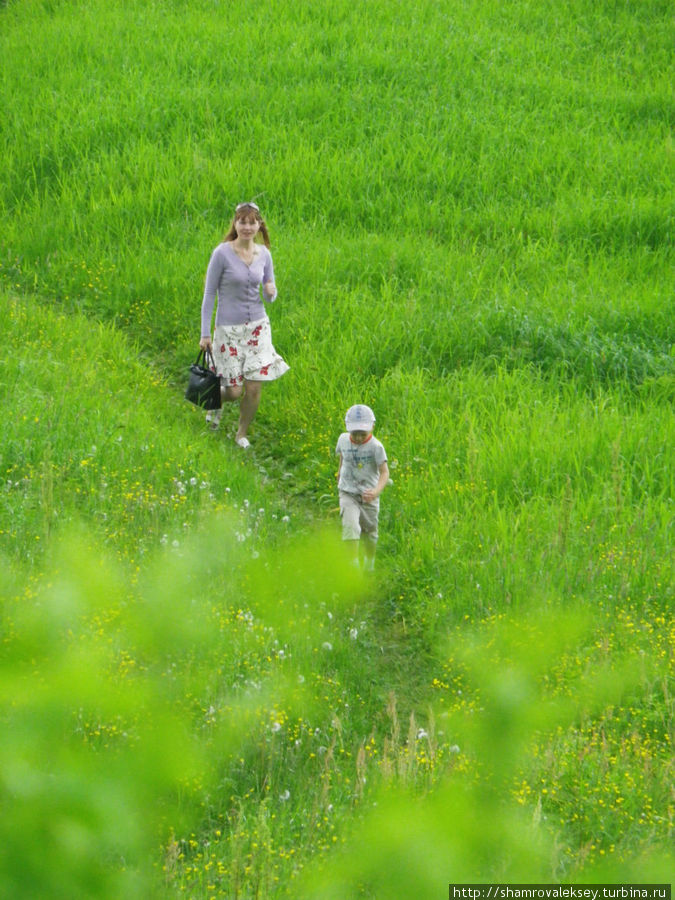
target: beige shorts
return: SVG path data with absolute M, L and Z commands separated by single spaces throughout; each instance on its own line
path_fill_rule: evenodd
M 366 502 L 356 495 L 341 491 L 339 495 L 340 505 L 340 513 L 342 521 L 342 540 L 358 540 L 362 535 L 371 541 L 376 543 L 378 536 L 379 498 L 371 502 Z
M 255 381 L 271 381 L 281 377 L 290 368 L 272 345 L 270 324 L 269 319 L 265 318 L 247 324 L 230 326 L 216 326 L 213 339 L 213 353 L 217 374 L 222 375 L 222 387 L 241 385 L 244 380 Z

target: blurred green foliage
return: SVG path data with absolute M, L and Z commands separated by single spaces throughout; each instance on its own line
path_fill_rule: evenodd
M 339 542 L 321 535 L 271 551 L 242 566 L 219 555 L 223 543 L 232 540 L 232 525 L 223 519 L 178 552 L 159 551 L 138 585 L 83 532 L 58 540 L 38 582 L 27 592 L 18 572 L 4 566 L 0 688 L 3 737 L 0 752 L 2 794 L 0 888 L 11 898 L 163 896 L 160 847 L 175 847 L 175 836 L 203 827 L 213 792 L 250 745 L 255 717 L 284 708 L 286 717 L 321 715 L 321 700 L 308 689 L 322 645 L 321 610 L 327 603 L 337 619 L 366 598 L 367 586 L 346 562 Z M 409 761 L 386 789 L 366 787 L 366 762 L 355 761 L 363 810 L 344 849 L 310 869 L 294 888 L 295 897 L 436 897 L 449 882 L 493 881 L 520 882 L 550 881 L 560 864 L 555 828 L 539 805 L 532 809 L 520 805 L 513 789 L 539 742 L 593 719 L 608 707 L 624 705 L 664 673 L 657 660 L 618 653 L 609 662 L 592 658 L 598 616 L 583 608 L 552 606 L 514 620 L 503 616 L 447 642 L 437 652 L 454 656 L 479 704 L 467 709 L 435 710 L 436 732 L 442 729 L 451 757 L 468 759 L 468 766 L 449 764 L 434 791 L 419 793 L 410 777 L 410 746 L 430 737 L 425 728 L 401 737 L 392 709 L 389 757 Z M 247 650 L 247 632 L 223 623 L 227 591 L 246 599 L 268 635 L 268 646 L 286 647 L 252 692 L 239 693 L 230 673 Z M 638 880 L 664 880 L 666 857 L 644 860 L 625 858 L 615 871 L 591 866 L 577 872 L 578 879 L 608 878 L 607 870 Z M 564 659 L 582 649 L 587 664 L 570 680 Z M 343 666 L 357 650 L 348 643 Z M 301 790 L 291 775 L 291 791 Z

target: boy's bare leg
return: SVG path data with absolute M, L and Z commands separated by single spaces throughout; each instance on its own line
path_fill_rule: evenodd
M 351 562 L 355 567 L 359 567 L 359 556 L 360 542 L 357 538 L 356 540 L 344 540 L 345 547 L 347 548 L 347 552 Z
M 376 542 L 365 535 L 363 542 L 364 559 L 363 566 L 365 571 L 373 571 L 376 551 Z

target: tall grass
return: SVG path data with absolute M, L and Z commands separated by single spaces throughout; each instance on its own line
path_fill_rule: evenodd
M 2 472 L 2 518 L 0 546 L 9 557 L 26 562 L 39 561 L 53 534 L 86 516 L 94 532 L 126 562 L 139 567 L 145 554 L 163 543 L 180 545 L 190 532 L 219 511 L 231 511 L 240 517 L 239 533 L 263 542 L 286 530 L 282 519 L 295 514 L 281 494 L 270 498 L 262 473 L 248 470 L 242 459 L 227 453 L 221 444 L 206 440 L 204 416 L 167 385 L 160 367 L 138 360 L 137 349 L 112 327 L 48 309 L 42 310 L 36 327 L 30 303 L 5 296 L 0 312 L 4 345 L 0 368 L 3 374 L 0 468 Z
M 130 2 L 12 0 L 0 6 L 0 149 L 4 160 L 0 186 L 0 551 L 4 557 L 1 660 L 3 841 L 0 889 L 15 896 L 402 896 L 438 896 L 450 880 L 668 880 L 673 826 L 673 402 L 672 17 L 667 3 L 393 2 Z M 281 382 L 265 387 L 249 457 L 233 452 L 230 417 L 216 436 L 181 398 L 186 366 L 195 354 L 204 270 L 237 201 L 257 196 L 270 226 L 280 297 L 270 310 L 275 343 L 292 367 Z M 339 552 L 333 452 L 346 407 L 357 400 L 373 406 L 393 477 L 383 496 L 377 577 L 368 585 L 344 572 Z M 318 524 L 334 535 L 315 543 Z
M 162 302 L 163 316 L 182 328 L 194 307 L 209 251 L 239 197 L 262 193 L 266 212 L 289 261 L 282 273 L 291 294 L 306 299 L 304 248 L 313 233 L 361 236 L 344 259 L 351 278 L 359 278 L 364 244 L 370 235 L 390 236 L 397 242 L 427 238 L 436 283 L 450 286 L 447 275 L 467 262 L 460 249 L 491 250 L 496 264 L 510 268 L 525 254 L 555 273 L 565 259 L 630 257 L 635 281 L 643 282 L 650 255 L 666 249 L 673 222 L 668 196 L 670 160 L 669 19 L 653 1 L 629 13 L 604 4 L 570 7 L 560 22 L 552 7 L 546 14 L 531 5 L 425 4 L 409 11 L 365 5 L 357 17 L 354 4 L 298 4 L 285 13 L 272 3 L 258 7 L 163 4 L 161 16 L 150 16 L 144 5 L 87 4 L 74 19 L 67 4 L 39 13 L 40 5 L 10 4 L 5 12 L 3 89 L 8 99 L 3 145 L 6 168 L 1 202 L 10 216 L 3 240 L 6 266 L 15 267 L 19 284 L 43 283 L 45 293 L 116 317 L 131 311 L 138 301 Z M 217 53 L 208 37 L 220 38 Z

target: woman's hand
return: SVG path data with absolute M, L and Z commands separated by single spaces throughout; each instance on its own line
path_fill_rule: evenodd
M 201 338 L 199 343 L 200 349 L 212 351 L 212 341 L 210 336 L 206 336 Z
M 264 286 L 264 290 L 267 296 L 271 298 L 275 297 L 277 292 L 275 283 L 272 281 L 268 281 Z

